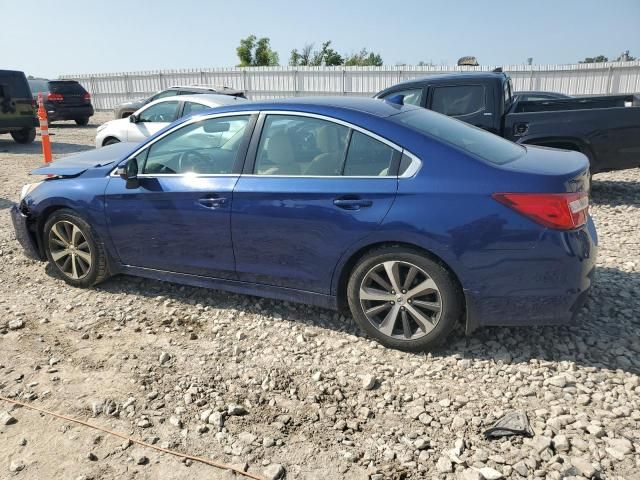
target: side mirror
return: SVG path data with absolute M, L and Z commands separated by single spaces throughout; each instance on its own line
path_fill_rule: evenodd
M 136 188 L 139 186 L 138 173 L 138 164 L 136 158 L 132 158 L 124 165 L 117 168 L 116 173 L 122 178 L 126 180 L 126 188 Z
M 129 121 L 132 123 L 137 123 L 139 119 L 138 118 L 135 114 L 131 114 L 129 117 Z

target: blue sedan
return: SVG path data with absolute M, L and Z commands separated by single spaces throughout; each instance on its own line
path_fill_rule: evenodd
M 12 216 L 17 237 L 30 257 L 49 261 L 64 280 L 74 287 L 89 287 L 120 273 L 348 310 L 363 330 L 386 346 L 414 351 L 427 349 L 442 341 L 462 321 L 468 332 L 483 325 L 533 325 L 570 322 L 586 298 L 592 280 L 597 250 L 596 232 L 588 212 L 589 171 L 587 158 L 579 153 L 539 147 L 517 145 L 492 134 L 422 108 L 363 98 L 310 98 L 235 105 L 211 110 L 176 122 L 141 144 L 120 144 L 62 159 L 32 173 L 46 175 L 43 181 L 25 186 Z

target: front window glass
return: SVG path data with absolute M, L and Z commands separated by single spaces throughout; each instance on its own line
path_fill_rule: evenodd
M 436 87 L 433 92 L 433 96 L 431 104 L 431 109 L 437 112 L 450 116 L 461 116 L 479 112 L 485 108 L 485 94 L 484 87 L 480 85 L 461 85 L 459 86 L 454 86 Z
M 249 115 L 212 118 L 204 120 L 191 124 L 171 133 L 155 143 L 149 148 L 147 156 L 142 172 L 146 174 L 228 174 L 233 173 L 233 167 L 241 141 L 249 121 Z
M 150 106 L 141 112 L 138 117 L 138 122 L 165 122 L 169 123 L 174 121 L 176 119 L 178 103 L 177 101 L 166 101 Z
M 492 163 L 503 164 L 519 158 L 526 152 L 525 148 L 491 133 L 458 120 L 447 118 L 424 109 L 415 109 L 410 111 L 389 117 L 390 120 L 399 123 L 419 132 L 452 145 Z
M 261 175 L 289 175 L 332 176 L 341 174 L 344 160 L 349 128 L 329 121 L 309 117 L 289 115 L 268 115 L 265 121 L 256 158 L 255 173 Z

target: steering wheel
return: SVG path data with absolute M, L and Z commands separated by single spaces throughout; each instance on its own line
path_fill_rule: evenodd
M 183 173 L 187 171 L 193 171 L 196 173 L 204 173 L 209 162 L 209 158 L 201 152 L 192 150 L 181 153 L 178 160 L 177 169 L 178 172 Z M 205 168 L 198 168 L 203 167 Z

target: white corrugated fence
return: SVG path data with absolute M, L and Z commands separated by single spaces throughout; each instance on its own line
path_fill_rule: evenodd
M 248 98 L 255 100 L 280 97 L 308 95 L 357 95 L 370 96 L 387 87 L 406 80 L 430 75 L 464 71 L 490 71 L 498 66 L 470 67 L 426 66 L 339 67 L 284 67 L 214 68 L 148 71 L 99 74 L 64 75 L 60 78 L 79 80 L 91 94 L 95 109 L 109 109 L 126 100 L 147 97 L 159 90 L 175 85 L 191 85 L 195 84 L 222 85 L 245 91 Z M 552 91 L 575 95 L 630 93 L 640 92 L 640 61 L 587 64 L 557 65 L 503 65 L 502 69 L 512 77 L 515 90 L 535 90 Z

